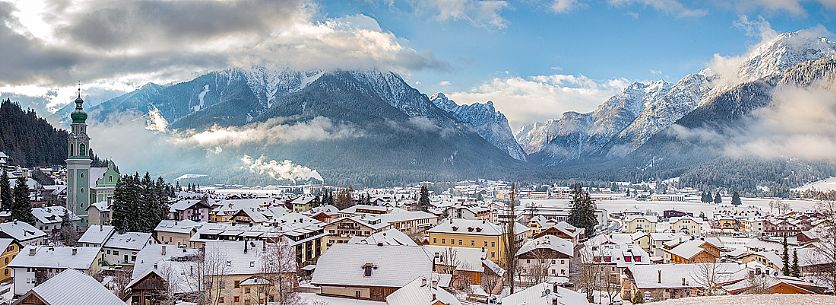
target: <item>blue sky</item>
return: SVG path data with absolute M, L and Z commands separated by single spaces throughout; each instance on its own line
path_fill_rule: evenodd
M 461 19 L 440 21 L 434 11 L 423 12 L 413 4 L 402 2 L 389 3 L 372 1 L 327 1 L 320 3 L 323 15 L 330 16 L 364 14 L 377 20 L 381 27 L 407 40 L 409 45 L 419 51 L 431 52 L 440 60 L 450 64 L 446 71 L 418 71 L 407 77 L 420 83 L 416 86 L 424 92 L 468 90 L 492 77 L 546 75 L 555 73 L 581 75 L 597 80 L 624 78 L 631 80 L 665 79 L 672 82 L 684 75 L 701 70 L 714 54 L 735 55 L 744 53 L 748 47 L 758 42 L 759 37 L 751 36 L 733 24 L 742 16 L 753 18 L 762 17 L 778 32 L 794 31 L 821 25 L 832 31 L 836 22 L 836 12 L 815 1 L 802 1 L 803 15 L 790 10 L 771 9 L 754 5 L 746 8 L 730 8 L 704 1 L 687 1 L 682 4 L 692 9 L 705 11 L 705 16 L 681 16 L 674 12 L 666 12 L 641 3 L 616 5 L 603 1 L 585 1 L 566 12 L 558 13 L 550 9 L 549 1 L 514 1 L 498 13 L 507 22 L 504 27 L 480 24 Z M 451 86 L 438 86 L 442 80 L 450 81 Z
M 740 56 L 763 39 L 761 34 L 812 29 L 831 40 L 836 26 L 836 0 L 700 0 L 521 0 L 515 1 L 443 0 L 361 0 L 131 1 L 91 0 L 68 5 L 62 0 L 0 1 L 0 16 L 8 21 L 0 25 L 0 59 L 0 92 L 0 96 L 35 103 L 52 112 L 73 100 L 78 82 L 91 105 L 138 88 L 149 82 L 164 84 L 189 80 L 202 73 L 234 67 L 272 66 L 302 70 L 323 69 L 380 69 L 398 72 L 411 84 L 428 95 L 442 90 L 459 103 L 494 101 L 496 108 L 506 114 L 514 130 L 525 124 L 559 117 L 565 111 L 589 112 L 630 82 L 662 79 L 673 82 L 684 75 L 702 70 L 716 55 Z

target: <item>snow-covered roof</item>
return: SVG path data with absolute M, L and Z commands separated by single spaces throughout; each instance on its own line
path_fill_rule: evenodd
M 145 247 L 137 254 L 131 278 L 135 280 L 143 273 L 150 269 L 152 269 L 154 265 L 162 261 L 168 261 L 191 256 L 195 256 L 199 254 L 199 250 L 190 248 L 179 248 L 173 245 L 153 244 Z
M 390 287 L 403 287 L 419 275 L 430 279 L 432 272 L 432 256 L 421 247 L 405 246 L 386 246 L 351 244 L 335 244 L 328 249 L 318 260 L 311 282 L 317 285 L 340 285 Z M 370 269 L 370 276 L 365 276 L 366 268 Z
M 441 221 L 434 227 L 428 230 L 428 232 L 433 233 L 467 234 L 478 235 L 487 235 L 492 236 L 501 235 L 504 231 L 504 227 L 485 220 L 461 219 L 451 219 Z M 525 232 L 529 230 L 526 226 L 515 222 L 515 231 L 517 234 Z
M 65 207 L 59 206 L 49 206 L 51 207 L 36 208 L 32 208 L 32 215 L 36 218 L 38 222 L 45 224 L 53 224 L 62 222 L 66 209 Z M 69 212 L 70 217 L 70 221 L 77 221 L 81 219 L 71 212 Z
M 155 232 L 165 232 L 187 234 L 194 230 L 201 227 L 204 224 L 202 223 L 189 220 L 162 220 L 154 229 Z
M 395 291 L 385 298 L 388 305 L 433 305 L 439 302 L 448 305 L 459 305 L 462 303 L 448 292 L 443 289 L 432 288 L 432 284 L 430 279 L 423 277 L 418 277 L 404 286 Z
M 99 247 L 68 247 L 46 246 L 26 246 L 9 264 L 10 267 L 23 267 L 30 268 L 35 267 L 64 269 L 68 268 L 82 270 L 87 270 L 93 265 L 99 253 Z
M 91 209 L 89 208 L 94 207 L 100 212 L 103 212 L 110 211 L 111 206 L 110 205 L 108 201 L 100 201 L 95 203 L 94 203 L 87 207 L 87 209 Z
M 483 260 L 484 262 L 487 258 L 487 252 L 479 248 L 474 248 L 446 246 L 434 246 L 428 245 L 423 247 L 434 256 L 436 265 L 440 265 L 445 266 L 450 265 L 450 255 L 455 256 L 451 259 L 456 263 L 457 263 L 456 270 L 479 272 L 484 272 Z
M 517 256 L 539 249 L 543 249 L 555 251 L 566 255 L 570 257 L 574 257 L 574 246 L 571 241 L 563 239 L 550 235 L 546 235 L 538 238 L 526 241 L 516 254 Z
M 585 295 L 571 290 L 548 283 L 541 283 L 502 298 L 502 304 L 539 305 L 551 305 L 555 304 L 576 305 L 580 305 L 589 304 Z
M 123 305 L 126 303 L 121 300 L 112 292 L 92 277 L 82 272 L 70 269 L 68 269 L 54 276 L 31 290 L 31 292 L 47 304 L 54 305 L 85 305 L 89 304 L 106 305 Z
M 191 208 L 196 205 L 199 205 L 204 208 L 211 208 L 206 201 L 202 199 L 198 200 L 180 200 L 170 205 L 170 211 L 173 212 L 186 210 Z
M 702 247 L 705 244 L 710 244 L 708 241 L 702 240 L 696 239 L 698 240 L 690 240 L 682 243 L 671 249 L 667 251 L 678 256 L 687 259 L 689 259 L 702 252 L 706 250 Z
M 625 222 L 629 222 L 633 221 L 637 219 L 643 219 L 653 223 L 657 223 L 658 222 L 658 218 L 657 216 L 649 215 L 627 215 L 624 220 Z
M 375 233 L 367 237 L 355 236 L 350 239 L 348 243 L 351 244 L 366 244 L 375 245 L 380 244 L 392 246 L 404 245 L 405 246 L 417 246 L 417 244 L 408 236 L 402 232 L 396 229 L 389 229 L 385 231 Z
M 15 220 L 10 222 L 0 223 L 0 232 L 4 233 L 10 237 L 16 240 L 21 242 L 44 237 L 46 236 L 46 233 L 29 224 L 25 222 Z
M 115 227 L 107 225 L 90 225 L 83 235 L 79 238 L 78 243 L 85 243 L 102 245 L 115 231 Z
M 264 241 L 212 241 L 205 243 L 204 249 L 206 257 L 217 256 L 214 259 L 225 262 L 225 266 L 212 271 L 228 275 L 238 275 L 257 274 L 261 272 L 264 264 L 264 259 L 278 259 L 275 257 L 268 257 L 272 250 L 277 251 L 281 250 L 285 251 L 284 258 L 289 258 L 282 268 L 287 268 L 287 272 L 295 272 L 296 268 L 295 251 L 293 246 L 284 246 L 277 250 L 276 244 L 265 243 Z M 265 251 L 268 255 L 264 255 Z
M 102 247 L 119 249 L 134 250 L 138 251 L 140 250 L 151 241 L 151 233 L 137 232 L 127 232 L 121 233 L 117 232 L 113 234 Z
M 642 289 L 665 288 L 702 288 L 704 285 L 704 280 L 700 281 L 700 268 L 713 268 L 711 264 L 663 264 L 633 265 L 628 267 L 635 282 L 637 288 Z M 717 276 L 716 279 L 718 283 L 730 282 L 734 280 L 737 273 L 744 268 L 735 263 L 715 263 Z

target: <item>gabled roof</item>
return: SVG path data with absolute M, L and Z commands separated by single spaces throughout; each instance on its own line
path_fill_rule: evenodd
M 181 211 L 189 209 L 197 205 L 199 209 L 202 208 L 211 209 L 211 208 L 204 198 L 199 200 L 180 200 L 170 205 L 170 211 L 174 212 L 175 211 Z
M 111 236 L 103 246 L 103 247 L 110 248 L 122 249 L 139 251 L 147 244 L 151 241 L 151 233 L 137 232 L 130 232 L 120 233 L 116 232 Z
M 440 302 L 446 305 L 460 305 L 461 303 L 451 294 L 443 289 L 432 288 L 431 280 L 425 277 L 418 277 L 404 286 L 395 291 L 385 298 L 388 305 L 433 305 Z
M 204 224 L 189 220 L 162 220 L 154 229 L 155 232 L 167 232 L 174 233 L 187 234 L 200 227 Z
M 83 235 L 79 238 L 78 243 L 85 243 L 103 245 L 107 240 L 115 231 L 115 227 L 107 225 L 90 225 Z
M 430 279 L 432 272 L 432 255 L 428 253 L 422 247 L 402 246 L 386 246 L 351 244 L 335 244 L 328 249 L 318 260 L 311 282 L 316 285 L 344 285 L 382 287 L 403 287 L 419 275 Z M 370 268 L 371 276 L 365 276 L 365 268 Z
M 26 246 L 9 264 L 10 267 L 39 268 L 51 268 L 64 269 L 68 268 L 82 270 L 87 270 L 93 265 L 100 252 L 100 248 L 96 247 L 67 247 L 45 246 Z M 76 253 L 72 254 L 75 249 Z
M 408 236 L 402 232 L 396 229 L 389 229 L 385 231 L 375 233 L 367 237 L 355 236 L 350 239 L 348 243 L 351 244 L 363 244 L 376 245 L 381 244 L 391 246 L 417 246 L 417 244 Z
M 703 288 L 702 281 L 698 280 L 701 266 L 710 266 L 713 264 L 650 264 L 646 265 L 633 265 L 628 267 L 637 288 L 642 289 L 667 288 Z M 735 263 L 716 263 L 717 277 L 717 282 L 722 283 L 734 281 L 742 267 Z M 685 283 L 683 286 L 683 278 Z
M 427 231 L 433 233 L 470 234 L 477 235 L 500 236 L 504 231 L 504 227 L 486 220 L 458 219 L 449 219 L 438 222 L 440 223 Z M 526 226 L 515 222 L 515 232 L 518 234 L 523 233 L 529 230 Z
M 263 269 L 265 259 L 278 259 L 264 254 L 276 249 L 277 245 L 260 241 L 212 241 L 205 243 L 204 250 L 207 257 L 218 256 L 214 258 L 225 263 L 225 267 L 216 268 L 213 272 L 218 275 L 251 275 L 261 273 Z M 293 246 L 284 246 L 275 251 L 285 251 L 284 257 L 289 259 L 283 264 L 282 268 L 287 268 L 285 272 L 295 272 L 296 268 L 295 251 Z M 246 247 L 246 253 L 243 251 Z
M 90 276 L 81 272 L 71 269 L 67 269 L 32 289 L 27 295 L 33 294 L 46 303 L 50 305 L 86 305 L 90 304 L 105 305 L 123 305 L 126 303 L 121 300 L 107 288 Z
M 573 242 L 550 235 L 546 235 L 535 239 L 526 241 L 516 254 L 517 256 L 539 249 L 545 249 L 550 250 L 564 254 L 570 257 L 574 257 L 574 247 Z
M 44 237 L 46 236 L 46 233 L 27 223 L 20 221 L 15 220 L 13 221 L 4 223 L 0 223 L 0 232 L 4 233 L 10 237 L 16 240 L 21 242 Z
M 589 305 L 585 295 L 562 287 L 556 287 L 552 284 L 548 283 L 541 283 L 502 298 L 502 304 L 546 305 L 560 304 L 573 305 Z
M 32 208 L 32 215 L 36 218 L 38 222 L 45 224 L 50 224 L 61 223 L 63 218 L 65 214 L 66 208 L 59 206 L 49 206 L 51 207 L 36 208 Z M 77 221 L 81 219 L 70 211 L 69 213 L 70 221 Z

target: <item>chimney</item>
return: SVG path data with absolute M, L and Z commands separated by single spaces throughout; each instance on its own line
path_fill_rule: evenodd
M 657 283 L 661 283 L 662 277 L 662 272 L 661 270 L 657 270 Z
M 100 232 L 101 231 L 103 231 L 103 225 L 99 225 Z
M 266 241 L 262 241 L 262 252 L 266 252 L 266 243 L 267 243 Z
M 427 284 L 427 282 L 426 278 L 423 278 L 422 276 L 421 287 L 425 287 Z
M 167 250 L 165 245 L 162 245 L 161 248 L 161 255 L 164 256 L 166 255 L 166 250 Z
M 78 251 L 77 248 L 73 247 L 72 250 L 72 255 L 76 255 Z
M 248 242 L 245 241 L 244 244 L 245 246 L 243 251 L 245 255 L 248 251 Z
M 37 249 L 34 247 L 33 247 L 29 249 L 29 256 L 33 256 L 37 253 Z

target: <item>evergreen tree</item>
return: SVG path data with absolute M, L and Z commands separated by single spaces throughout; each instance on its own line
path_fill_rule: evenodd
M 118 231 L 123 232 L 130 231 L 133 227 L 132 219 L 135 219 L 137 215 L 134 214 L 131 207 L 135 200 L 132 195 L 133 187 L 133 177 L 129 175 L 125 175 L 120 179 L 118 180 L 114 191 L 114 196 L 112 201 L 111 214 L 111 223 Z
M 67 246 L 74 246 L 78 239 L 77 229 L 71 220 L 71 216 L 68 209 L 65 208 L 60 227 L 60 235 L 62 243 Z
M 783 239 L 783 253 L 782 257 L 783 263 L 782 271 L 783 275 L 788 276 L 789 276 L 791 271 L 790 269 L 789 256 L 788 249 L 788 245 L 786 235 Z
M 633 296 L 631 302 L 634 304 L 639 304 L 644 303 L 644 299 L 641 293 L 640 292 L 636 292 Z
M 720 194 L 720 192 L 717 192 L 715 196 L 713 201 L 714 201 L 715 204 L 719 204 L 722 203 L 722 198 Z
M 9 179 L 7 172 L 4 169 L 2 172 L 2 176 L 0 176 L 0 209 L 7 210 L 11 209 L 13 202 L 12 196 L 12 192 Z
M 793 259 L 791 271 L 791 275 L 794 277 L 801 277 L 800 267 L 799 265 L 797 252 L 797 248 L 794 248 L 793 253 Z
M 738 192 L 736 190 L 733 194 L 731 202 L 731 204 L 735 206 L 739 206 L 742 205 L 742 202 Z
M 22 221 L 35 226 L 36 220 L 32 213 L 32 208 L 29 196 L 30 195 L 30 191 L 26 183 L 26 179 L 21 175 L 18 179 L 13 191 L 13 203 L 11 209 L 11 218 L 17 220 Z
M 430 205 L 429 192 L 426 186 L 421 186 L 420 190 L 420 194 L 418 202 L 419 209 L 422 211 L 426 211 L 428 210 Z
M 571 208 L 569 217 L 567 222 L 575 227 L 584 228 L 586 236 L 593 236 L 595 232 L 595 228 L 598 224 L 598 220 L 595 216 L 596 207 L 594 202 L 590 197 L 588 193 L 582 189 L 580 185 L 577 184 L 573 186 L 572 193 L 572 199 L 570 203 Z

